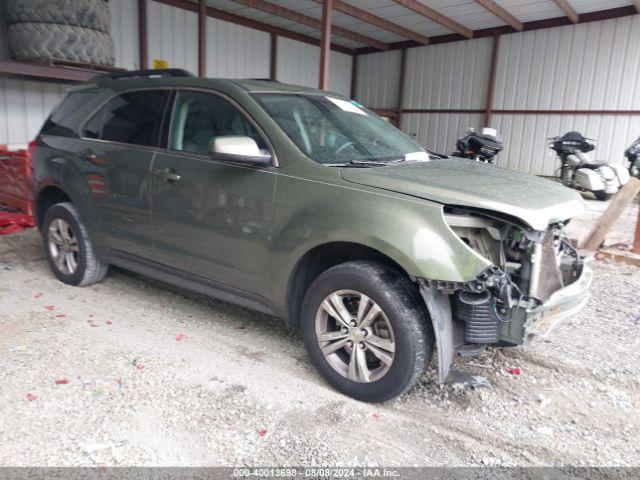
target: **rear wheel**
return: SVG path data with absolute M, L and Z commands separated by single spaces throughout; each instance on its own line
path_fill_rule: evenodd
M 359 400 L 374 402 L 387 400 L 403 393 L 414 385 L 426 367 L 433 349 L 433 336 L 424 307 L 419 300 L 419 295 L 412 283 L 401 273 L 375 262 L 363 261 L 353 261 L 336 266 L 321 274 L 311 285 L 304 301 L 302 322 L 303 338 L 313 363 L 329 383 L 340 391 Z
M 108 268 L 108 264 L 97 257 L 87 232 L 81 221 L 78 213 L 73 204 L 66 202 L 54 205 L 46 213 L 42 232 L 44 239 L 46 256 L 51 269 L 59 280 L 70 285 L 79 286 L 84 286 L 100 282 L 106 275 Z

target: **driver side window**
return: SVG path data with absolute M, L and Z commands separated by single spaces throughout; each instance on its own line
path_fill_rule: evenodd
M 209 154 L 211 141 L 216 137 L 231 136 L 238 136 L 249 137 L 255 140 L 261 153 L 268 153 L 268 147 L 262 137 L 242 112 L 221 96 L 204 92 L 188 91 L 179 91 L 175 103 L 169 147 L 174 150 L 200 154 Z

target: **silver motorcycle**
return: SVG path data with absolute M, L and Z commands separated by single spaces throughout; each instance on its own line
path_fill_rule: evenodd
M 586 138 L 580 132 L 569 132 L 562 136 L 550 138 L 550 148 L 556 152 L 561 162 L 560 175 L 563 185 L 582 191 L 592 192 L 598 200 L 608 200 L 619 191 L 621 187 L 628 183 L 630 178 L 629 171 L 621 165 L 595 161 L 588 153 L 595 150 L 595 140 Z

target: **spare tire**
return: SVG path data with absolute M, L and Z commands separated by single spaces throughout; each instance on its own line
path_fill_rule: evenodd
M 114 62 L 114 43 L 109 34 L 91 29 L 73 26 L 44 23 L 16 23 L 8 26 L 9 47 L 13 58 L 17 60 L 49 60 L 54 59 L 88 63 L 96 65 L 112 66 Z
M 9 0 L 6 9 L 8 24 L 23 23 L 47 23 L 69 25 L 96 30 L 107 33 L 110 31 L 110 14 L 108 3 L 104 0 Z

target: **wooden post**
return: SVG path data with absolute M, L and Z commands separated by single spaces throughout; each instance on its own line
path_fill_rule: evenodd
M 640 180 L 632 177 L 629 182 L 616 195 L 611 201 L 608 207 L 593 227 L 590 233 L 582 244 L 581 248 L 588 251 L 594 251 L 598 250 L 604 241 L 608 233 L 626 209 L 633 201 L 640 191 Z M 637 239 L 638 228 L 636 228 L 636 243 Z
M 633 243 L 632 253 L 636 254 L 640 254 L 640 209 L 639 207 L 638 213 L 638 217 L 636 223 L 635 236 L 634 245 Z
M 206 33 L 207 11 L 207 4 L 206 0 L 199 0 L 198 17 L 198 41 L 199 63 L 199 77 L 206 77 L 207 73 L 206 62 Z
M 277 58 L 278 46 L 277 48 L 278 41 L 278 37 L 276 33 L 271 33 L 270 58 L 270 79 L 275 81 L 277 78 Z
M 350 88 L 350 97 L 355 100 L 357 95 L 358 68 L 358 56 L 357 54 L 352 57 L 351 87 Z
M 324 0 L 323 5 L 322 20 L 321 43 L 320 69 L 319 88 L 322 90 L 329 90 L 330 63 L 331 42 L 332 22 L 332 16 L 333 0 Z
M 492 117 L 493 119 L 493 113 L 495 90 L 495 85 L 499 52 L 500 38 L 500 34 L 494 34 L 491 62 L 489 82 L 484 122 L 484 127 L 491 127 Z
M 404 88 L 406 73 L 406 68 L 407 48 L 403 48 L 401 51 L 401 58 L 400 65 L 399 82 L 397 102 L 396 124 L 398 128 L 402 128 L 402 115 L 403 111 L 404 99 Z
M 139 48 L 139 53 L 140 69 L 144 70 L 148 68 L 148 39 L 147 24 L 148 26 L 147 17 L 147 0 L 138 0 L 138 14 Z

